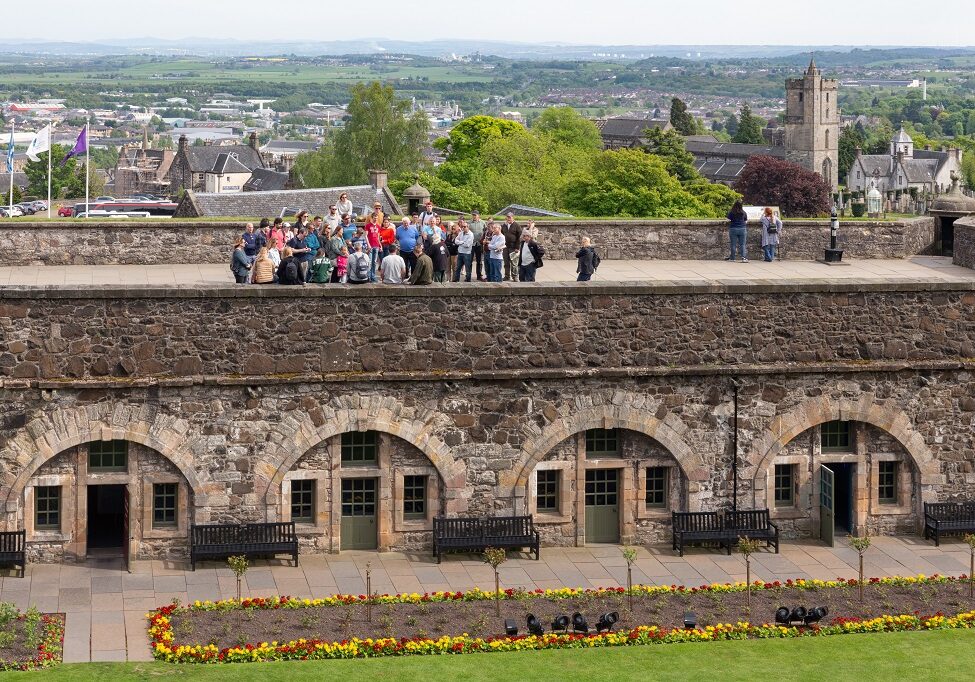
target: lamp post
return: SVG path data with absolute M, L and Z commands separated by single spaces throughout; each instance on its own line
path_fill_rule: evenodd
M 842 261 L 843 250 L 837 248 L 837 240 L 839 225 L 839 220 L 835 204 L 831 212 L 830 225 L 830 245 L 825 251 L 824 262 L 829 263 L 838 263 Z

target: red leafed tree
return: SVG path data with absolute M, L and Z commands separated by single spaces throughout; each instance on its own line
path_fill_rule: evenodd
M 760 206 L 778 206 L 786 217 L 812 217 L 828 215 L 832 207 L 831 186 L 817 174 L 795 163 L 769 156 L 758 155 L 750 157 L 734 185 L 734 189 L 743 195 L 743 204 Z

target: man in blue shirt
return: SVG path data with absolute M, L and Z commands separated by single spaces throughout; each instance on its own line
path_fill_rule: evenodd
M 409 217 L 404 217 L 401 224 L 396 231 L 396 239 L 399 243 L 400 251 L 406 263 L 407 269 L 407 274 L 411 273 L 416 263 L 416 257 L 413 251 L 418 239 L 420 238 L 420 233 L 416 226 L 411 224 Z
M 311 263 L 314 259 L 322 245 L 316 230 L 312 229 L 307 234 L 305 238 L 305 247 L 309 249 L 309 253 L 305 254 L 306 257 L 301 259 L 305 264 L 306 274 L 306 282 L 311 282 Z
M 348 214 L 343 214 L 341 226 L 343 233 L 343 237 L 351 251 L 352 247 L 351 243 L 356 231 L 356 225 L 351 220 L 351 216 Z

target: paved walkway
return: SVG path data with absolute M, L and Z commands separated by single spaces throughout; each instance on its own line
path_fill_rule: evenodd
M 191 573 L 182 562 L 147 561 L 133 562 L 131 574 L 123 570 L 119 560 L 90 561 L 84 565 L 29 565 L 26 578 L 3 577 L 0 598 L 23 608 L 34 605 L 44 612 L 63 612 L 67 614 L 65 662 L 150 660 L 143 615 L 149 610 L 178 598 L 181 602 L 235 597 L 235 580 L 230 570 L 210 561 Z M 472 555 L 450 555 L 439 566 L 426 554 L 344 552 L 339 555 L 302 556 L 296 569 L 285 562 L 259 562 L 246 573 L 244 595 L 251 596 L 289 595 L 303 597 L 365 592 L 365 569 L 371 562 L 373 589 L 379 593 L 491 589 L 494 577 L 491 568 Z M 600 545 L 583 548 L 543 548 L 539 562 L 516 555 L 500 568 L 503 587 L 541 588 L 618 586 L 625 584 L 626 568 L 618 545 Z M 960 540 L 949 539 L 939 548 L 918 537 L 876 537 L 866 555 L 865 572 L 868 576 L 934 574 L 960 575 L 969 571 L 969 547 Z M 633 579 L 642 584 L 700 584 L 744 579 L 744 562 L 739 554 L 728 556 L 716 550 L 692 549 L 681 559 L 667 547 L 639 548 Z M 857 554 L 843 540 L 832 550 L 816 540 L 783 543 L 779 556 L 764 550 L 753 556 L 753 577 L 764 580 L 799 578 L 831 579 L 856 577 Z
M 952 264 L 950 258 L 920 256 L 901 260 L 851 260 L 847 266 L 832 267 L 813 261 L 790 261 L 734 263 L 722 261 L 668 260 L 642 261 L 603 260 L 595 278 L 596 282 L 668 281 L 709 284 L 746 283 L 764 284 L 787 280 L 798 281 L 857 279 L 877 281 L 975 281 L 975 271 Z M 189 286 L 233 284 L 233 278 L 227 265 L 186 264 L 182 265 L 40 266 L 0 267 L 0 285 L 35 286 L 163 285 L 176 284 Z M 546 260 L 544 268 L 537 272 L 539 282 L 563 282 L 576 280 L 576 261 L 558 261 Z

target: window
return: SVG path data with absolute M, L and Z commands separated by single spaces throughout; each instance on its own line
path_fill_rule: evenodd
M 587 457 L 594 457 L 619 456 L 619 441 L 617 429 L 590 429 L 586 431 L 586 453 Z
M 378 435 L 374 430 L 364 432 L 349 432 L 342 434 L 341 447 L 341 461 L 343 465 L 354 465 L 363 466 L 376 465 L 378 448 Z
M 669 469 L 666 467 L 648 467 L 646 473 L 646 508 L 667 508 L 669 504 L 668 484 L 669 480 Z
M 123 472 L 127 470 L 127 441 L 121 440 L 113 440 L 111 441 L 96 441 L 88 444 L 89 452 L 88 466 L 90 471 L 97 472 Z
M 890 461 L 879 462 L 878 491 L 879 504 L 897 504 L 897 484 L 898 462 Z
M 313 479 L 295 479 L 291 481 L 291 520 L 296 523 L 314 523 L 315 519 L 315 503 L 316 481 Z
M 852 450 L 853 444 L 851 422 L 847 421 L 832 421 L 821 424 L 821 449 L 824 451 L 848 451 Z
M 153 484 L 153 509 L 152 524 L 153 528 L 175 527 L 177 523 L 177 510 L 178 488 L 176 483 Z
M 789 507 L 794 506 L 794 466 L 790 464 L 776 464 L 774 471 L 774 507 Z
M 39 486 L 34 489 L 35 503 L 35 530 L 60 530 L 61 486 Z
M 559 513 L 560 481 L 560 471 L 556 470 L 538 470 L 537 475 L 536 498 L 536 507 L 538 512 Z
M 403 502 L 404 500 L 404 519 L 411 520 L 421 520 L 426 518 L 427 514 L 427 483 L 428 477 L 421 475 L 404 476 Z

